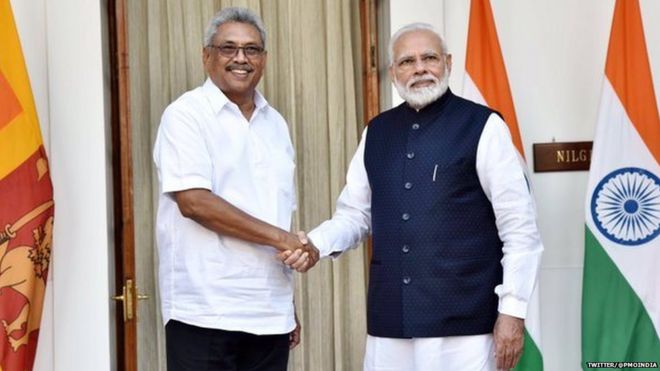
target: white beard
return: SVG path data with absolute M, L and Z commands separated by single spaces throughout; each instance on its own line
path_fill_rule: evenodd
M 448 90 L 449 68 L 445 65 L 445 72 L 441 80 L 428 73 L 421 76 L 411 78 L 405 86 L 395 79 L 394 84 L 400 97 L 408 103 L 413 108 L 417 110 L 421 109 L 439 98 Z M 420 81 L 432 81 L 433 85 L 417 88 L 412 88 L 411 86 Z

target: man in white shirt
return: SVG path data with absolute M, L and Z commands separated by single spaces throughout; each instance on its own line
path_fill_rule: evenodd
M 309 239 L 321 250 L 321 256 L 335 256 L 358 243 L 371 233 L 373 240 L 369 279 L 367 341 L 364 370 L 375 371 L 480 370 L 509 369 L 516 365 L 522 352 L 527 303 L 532 293 L 543 248 L 537 228 L 533 203 L 519 159 L 506 125 L 495 111 L 456 96 L 448 88 L 451 58 L 441 37 L 429 24 L 407 25 L 393 35 L 390 45 L 390 75 L 400 95 L 406 102 L 377 116 L 366 129 L 347 173 L 347 183 L 338 200 L 334 216 L 309 233 Z M 297 264 L 303 252 L 287 252 L 279 254 L 286 264 Z
M 294 153 L 286 122 L 256 89 L 266 64 L 265 33 L 261 20 L 246 8 L 227 8 L 218 13 L 210 22 L 204 39 L 203 60 L 208 79 L 203 85 L 184 94 L 167 107 L 162 117 L 154 149 L 154 158 L 159 178 L 159 205 L 157 219 L 157 238 L 159 253 L 159 282 L 163 318 L 166 325 L 167 356 L 168 370 L 287 370 L 288 350 L 299 342 L 299 327 L 294 311 L 292 270 L 277 259 L 276 252 L 297 249 L 303 251 L 305 267 L 311 267 L 318 259 L 318 252 L 313 246 L 300 244 L 298 236 L 289 232 L 292 212 L 295 208 L 294 169 Z

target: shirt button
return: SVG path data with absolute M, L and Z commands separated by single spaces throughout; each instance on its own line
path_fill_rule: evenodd
M 403 214 L 402 215 L 402 220 L 406 221 L 410 219 L 410 215 L 409 213 L 405 213 Z
M 404 188 L 407 190 L 410 190 L 412 187 L 413 186 L 411 182 L 407 182 L 404 184 Z
M 407 158 L 409 159 L 413 159 L 415 156 L 414 152 L 410 152 L 406 154 Z
M 418 130 L 420 126 L 418 123 L 414 123 L 412 126 L 413 131 L 414 130 Z
M 404 245 L 402 246 L 402 250 L 404 253 L 408 253 L 410 250 L 410 249 L 409 245 Z
M 411 283 L 411 278 L 407 276 L 405 276 L 402 281 L 403 281 L 404 284 L 407 285 Z

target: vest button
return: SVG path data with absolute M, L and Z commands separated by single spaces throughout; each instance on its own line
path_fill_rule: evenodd
M 414 152 L 410 152 L 406 154 L 406 157 L 409 159 L 413 159 L 415 156 Z
M 404 184 L 404 188 L 407 190 L 410 190 L 412 187 L 413 186 L 411 182 L 407 182 Z
M 411 250 L 410 249 L 409 245 L 403 245 L 402 248 L 403 253 L 407 253 Z
M 412 126 L 413 131 L 414 130 L 418 130 L 420 126 L 418 123 L 414 123 Z
M 410 219 L 410 215 L 409 213 L 405 213 L 403 214 L 402 215 L 402 220 L 406 221 Z
M 411 278 L 407 276 L 403 277 L 403 280 L 402 280 L 405 285 L 407 285 L 411 283 Z

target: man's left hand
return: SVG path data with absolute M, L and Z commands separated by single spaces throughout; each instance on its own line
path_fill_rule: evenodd
M 499 314 L 494 327 L 493 334 L 495 345 L 495 354 L 498 370 L 508 370 L 514 368 L 522 355 L 524 338 L 524 321 L 525 320 L 504 314 Z
M 290 332 L 289 337 L 289 348 L 292 349 L 296 347 L 300 342 L 301 325 L 298 319 L 297 314 L 295 314 L 295 318 L 296 326 L 292 332 Z

